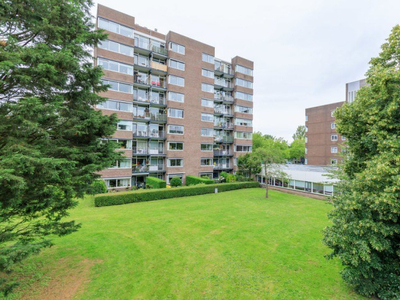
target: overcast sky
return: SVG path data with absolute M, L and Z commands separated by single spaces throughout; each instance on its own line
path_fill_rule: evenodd
M 370 58 L 378 55 L 381 45 L 389 35 L 392 27 L 400 23 L 400 0 L 280 0 L 215 1 L 205 0 L 200 1 L 168 0 L 136 1 L 119 0 L 102 0 L 95 2 L 134 16 L 137 23 L 165 34 L 170 30 L 216 47 L 216 57 L 228 61 L 237 55 L 254 61 L 254 130 L 290 140 L 298 125 L 304 125 L 305 108 L 341 101 L 345 101 L 345 83 L 363 78 L 368 66 Z

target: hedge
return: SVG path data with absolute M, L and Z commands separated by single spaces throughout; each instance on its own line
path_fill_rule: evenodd
M 147 178 L 146 176 L 146 186 L 148 185 L 151 187 L 149 188 L 157 189 L 166 188 L 166 181 L 163 180 L 155 177 L 148 176 Z
M 130 203 L 148 201 L 190 196 L 214 193 L 215 188 L 218 188 L 218 192 L 221 192 L 246 188 L 255 188 L 260 186 L 258 182 L 241 182 L 221 184 L 204 185 L 192 186 L 168 189 L 142 190 L 109 194 L 100 194 L 95 196 L 95 206 L 99 207 L 104 206 L 118 205 Z
M 186 175 L 186 184 L 187 186 L 201 184 L 199 183 L 209 184 L 213 184 L 215 183 L 214 180 L 202 178 L 201 177 L 193 176 L 188 175 L 187 177 Z

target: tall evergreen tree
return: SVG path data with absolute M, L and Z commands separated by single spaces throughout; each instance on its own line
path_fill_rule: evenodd
M 347 283 L 354 287 L 356 291 L 365 296 L 376 296 L 383 299 L 400 299 L 400 141 L 399 137 L 400 129 L 400 26 L 396 25 L 393 29 L 386 43 L 382 45 L 382 52 L 370 61 L 370 68 L 367 74 L 367 85 L 358 92 L 355 101 L 337 110 L 336 116 L 338 132 L 347 138 L 347 158 L 340 170 L 340 178 L 342 179 L 334 198 L 334 210 L 329 214 L 333 224 L 325 230 L 325 242 L 333 251 L 330 257 L 339 257 L 344 266 L 342 276 Z
M 105 100 L 96 94 L 107 89 L 101 81 L 102 72 L 100 68 L 93 67 L 90 49 L 106 37 L 103 33 L 94 30 L 89 10 L 92 5 L 91 0 L 2 0 L 0 4 L 0 288 L 6 291 L 14 284 L 7 280 L 16 263 L 50 245 L 49 235 L 64 235 L 76 231 L 80 226 L 73 221 L 62 221 L 68 214 L 68 210 L 78 203 L 73 198 L 83 196 L 90 183 L 97 177 L 96 172 L 109 166 L 119 156 L 114 151 L 115 145 L 101 142 L 99 138 L 112 135 L 116 128 L 116 116 L 103 116 L 92 107 Z

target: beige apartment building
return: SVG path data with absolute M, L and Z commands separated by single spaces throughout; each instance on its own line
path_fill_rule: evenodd
M 101 95 L 109 99 L 97 107 L 105 114 L 116 113 L 119 119 L 116 132 L 112 139 L 120 142 L 125 158 L 117 162 L 114 167 L 100 172 L 109 189 L 124 189 L 133 185 L 143 185 L 146 176 L 154 176 L 168 181 L 176 175 L 184 181 L 186 175 L 218 177 L 221 171 L 235 173 L 237 156 L 252 151 L 253 87 L 253 61 L 236 56 L 229 62 L 216 58 L 214 47 L 174 32 L 163 34 L 134 23 L 136 18 L 98 4 L 96 25 L 108 33 L 108 39 L 100 44 L 94 51 L 96 64 L 101 65 L 104 70 L 103 81 L 111 86 L 108 91 Z

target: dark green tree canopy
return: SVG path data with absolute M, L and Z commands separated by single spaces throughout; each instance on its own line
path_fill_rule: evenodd
M 370 60 L 370 68 L 367 74 L 367 85 L 359 91 L 353 104 L 346 104 L 336 112 L 337 128 L 338 132 L 347 138 L 347 155 L 339 174 L 341 180 L 334 201 L 334 209 L 330 215 L 333 224 L 325 230 L 325 243 L 333 250 L 331 257 L 336 256 L 340 258 L 344 266 L 342 273 L 343 279 L 364 296 L 376 296 L 383 299 L 400 299 L 400 293 L 400 141 L 399 137 L 400 123 L 400 26 L 396 25 L 393 29 L 379 56 Z
M 98 177 L 95 173 L 111 165 L 118 157 L 113 143 L 100 143 L 100 138 L 112 135 L 116 128 L 117 119 L 113 116 L 103 116 L 92 107 L 104 100 L 95 93 L 107 90 L 101 81 L 102 72 L 100 68 L 93 67 L 90 49 L 106 36 L 102 33 L 94 30 L 89 11 L 92 2 L 84 0 L 68 1 L 60 0 L 20 1 L 2 0 L 0 4 L 0 273 L 0 288 L 5 278 L 1 273 L 12 271 L 14 265 L 30 254 L 38 252 L 42 248 L 52 243 L 45 237 L 52 234 L 63 235 L 75 231 L 79 226 L 72 221 L 65 222 L 61 219 L 68 215 L 67 210 L 75 206 L 74 197 L 82 197 L 94 179 Z

